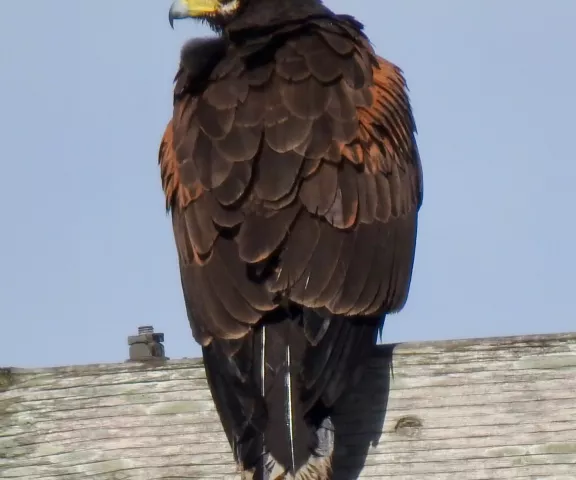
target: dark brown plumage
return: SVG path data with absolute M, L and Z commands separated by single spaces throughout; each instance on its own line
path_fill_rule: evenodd
M 311 451 L 326 448 L 326 440 L 318 441 L 319 430 L 330 428 L 329 413 L 374 345 L 385 314 L 402 309 L 408 295 L 415 249 L 418 210 L 422 201 L 422 176 L 410 104 L 401 70 L 375 54 L 359 23 L 350 17 L 334 15 L 314 2 L 304 0 L 301 19 L 258 27 L 242 17 L 241 28 L 222 27 L 223 36 L 185 46 L 175 83 L 174 113 L 162 140 L 159 158 L 167 206 L 171 210 L 185 301 L 194 338 L 202 345 L 209 385 L 223 424 L 240 466 L 258 478 L 273 478 L 265 464 L 276 463 L 275 472 L 299 472 L 297 478 L 329 478 L 330 451 L 311 457 Z

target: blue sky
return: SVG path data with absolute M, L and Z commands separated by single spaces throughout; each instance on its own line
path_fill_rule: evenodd
M 171 111 L 171 90 L 180 48 L 185 39 L 208 32 L 192 22 L 179 22 L 173 32 L 166 21 L 170 0 L 142 2 L 58 0 L 28 3 L 3 1 L 0 6 L 0 130 L 2 134 L 0 189 L 0 325 L 1 329 L 0 366 L 41 366 L 125 361 L 129 352 L 125 339 L 141 325 L 152 324 L 166 335 L 166 351 L 171 358 L 199 356 L 185 316 L 170 222 L 165 214 L 157 164 L 158 143 Z M 576 64 L 573 60 L 576 43 L 576 3 L 572 0 L 518 0 L 354 1 L 333 0 L 326 3 L 337 12 L 353 14 L 364 23 L 378 52 L 404 69 L 410 87 L 425 175 L 425 195 L 411 295 L 404 311 L 389 318 L 383 333 L 386 342 L 576 331 L 574 308 L 576 169 L 575 153 Z

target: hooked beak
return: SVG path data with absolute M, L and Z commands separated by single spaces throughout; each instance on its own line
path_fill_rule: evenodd
M 174 20 L 188 18 L 200 17 L 212 14 L 218 11 L 219 4 L 219 0 L 175 0 L 172 4 L 169 11 L 169 23 L 173 29 Z

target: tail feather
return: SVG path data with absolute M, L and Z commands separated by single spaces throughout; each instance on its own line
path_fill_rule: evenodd
M 253 359 L 258 360 L 258 357 L 251 354 L 255 344 L 259 343 L 256 335 L 246 338 L 236 351 L 234 341 L 214 341 L 202 349 L 207 380 L 222 425 L 237 461 L 245 466 L 254 465 L 260 461 L 264 447 L 264 441 L 263 432 L 265 428 L 267 419 L 266 407 L 264 400 L 256 386 L 246 373 L 254 369 Z
M 334 445 L 334 430 L 330 417 L 332 408 L 375 343 L 377 332 L 382 323 L 381 319 L 362 320 L 337 317 L 328 318 L 320 312 L 278 309 L 265 317 L 261 327 L 255 329 L 242 340 L 214 340 L 204 350 L 205 364 L 209 383 L 217 409 L 238 463 L 242 467 L 244 480 L 325 480 L 330 478 L 331 462 Z
M 302 366 L 302 353 L 305 349 L 304 339 L 296 322 L 285 315 L 274 320 L 270 320 L 266 327 L 266 343 L 268 348 L 264 358 L 266 365 L 265 391 L 264 396 L 268 412 L 268 419 L 265 434 L 265 444 L 272 458 L 290 472 L 295 472 L 306 463 L 315 446 L 315 431 L 307 421 L 301 400 L 302 394 L 302 383 L 300 374 Z

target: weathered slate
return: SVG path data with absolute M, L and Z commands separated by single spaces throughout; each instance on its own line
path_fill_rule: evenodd
M 576 334 L 549 335 L 380 346 L 360 385 L 342 406 L 336 420 L 343 433 L 337 439 L 336 479 L 353 479 L 361 469 L 360 478 L 388 478 L 412 480 L 576 479 Z M 14 369 L 0 370 L 0 479 L 67 480 L 237 479 L 231 454 L 207 390 L 201 360 L 179 360 L 153 364 L 125 363 L 26 370 Z

